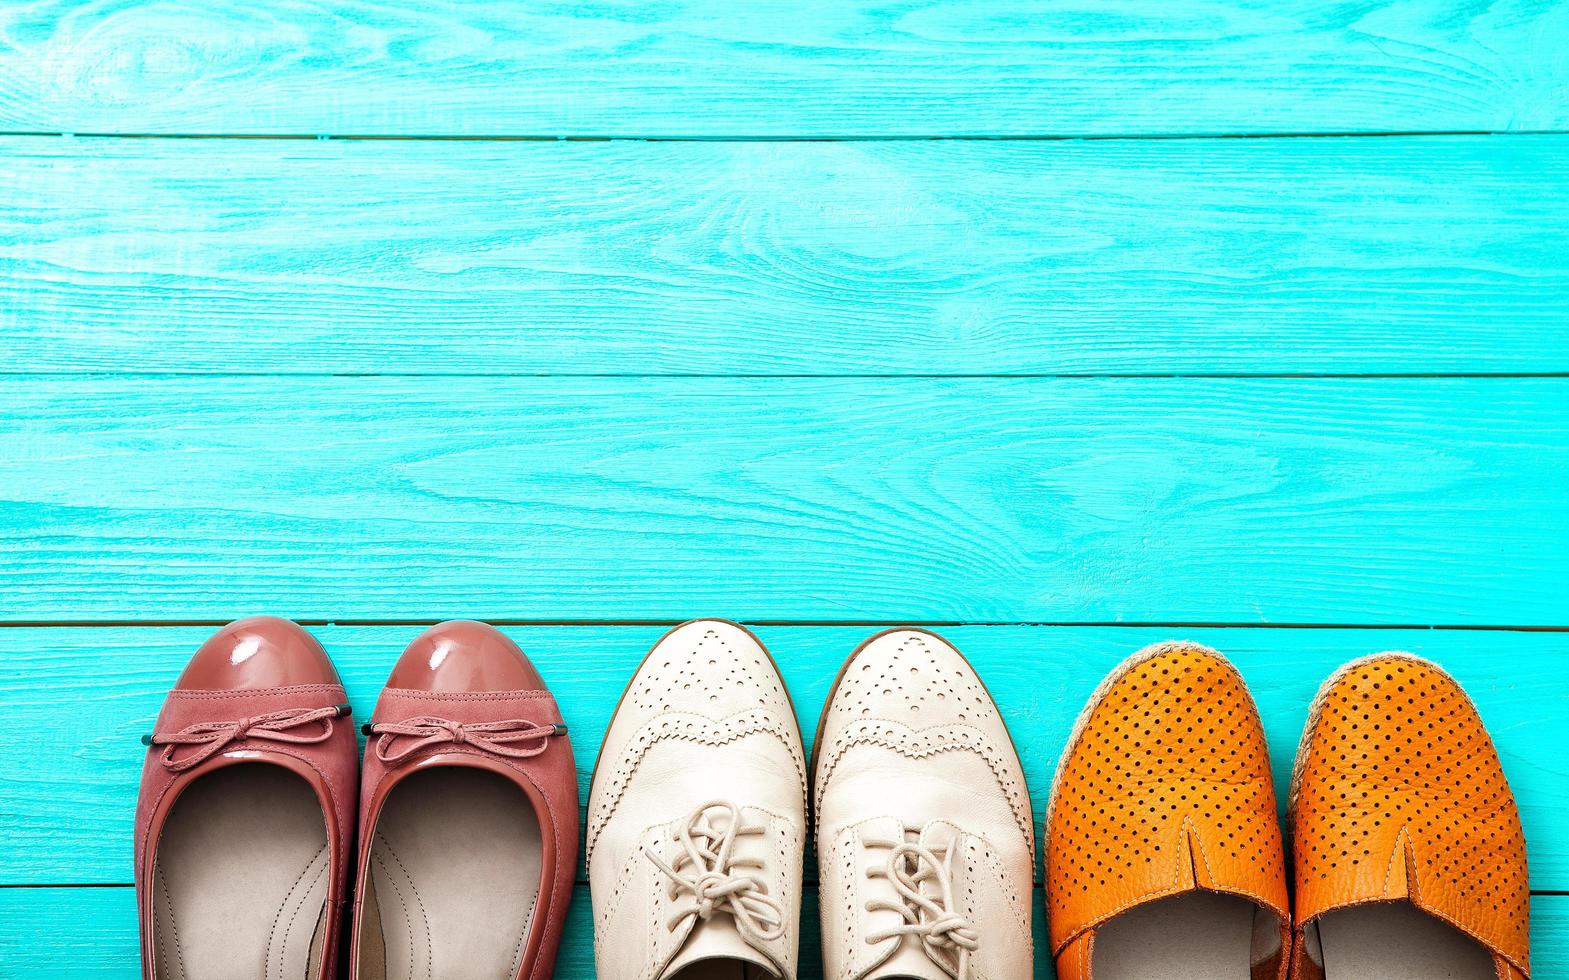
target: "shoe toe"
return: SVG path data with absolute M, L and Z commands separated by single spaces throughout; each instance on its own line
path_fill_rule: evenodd
M 1313 705 L 1297 759 L 1291 805 L 1299 907 L 1305 919 L 1354 902 L 1409 897 L 1522 963 L 1527 957 L 1528 888 L 1525 845 L 1518 810 L 1497 753 L 1478 712 L 1459 684 L 1439 667 L 1406 653 L 1383 653 L 1346 665 L 1325 683 Z
M 915 629 L 897 629 L 874 636 L 850 657 L 836 686 L 829 709 L 832 719 L 843 725 L 864 717 L 895 721 L 917 728 L 945 725 L 1001 726 L 1001 719 L 992 700 L 973 668 L 958 650 L 935 634 Z
M 1438 666 L 1404 653 L 1385 653 L 1348 664 L 1329 680 L 1316 698 L 1309 726 L 1311 749 L 1297 778 L 1324 785 L 1358 780 L 1363 774 L 1420 771 L 1419 786 L 1427 792 L 1412 796 L 1468 798 L 1483 790 L 1490 806 L 1502 784 L 1502 771 L 1481 719 L 1458 683 Z
M 673 710 L 718 719 L 762 707 L 775 708 L 788 716 L 788 699 L 776 667 L 760 642 L 745 628 L 724 620 L 705 619 L 685 623 L 666 634 L 649 653 L 631 683 L 622 704 L 633 718 L 645 718 Z
M 498 691 L 546 690 L 546 685 L 537 670 L 517 645 L 497 628 L 479 622 L 456 620 L 434 625 L 410 643 L 394 666 L 386 684 L 388 688 L 446 693 Z
M 1123 780 L 1125 770 L 1152 780 L 1201 775 L 1213 780 L 1238 783 L 1268 778 L 1268 757 L 1259 716 L 1243 680 L 1228 660 L 1212 649 L 1179 640 L 1142 650 L 1112 674 L 1093 698 L 1083 718 L 1063 776 L 1087 783 Z M 1109 771 L 1091 761 L 1104 757 L 1122 763 Z
M 1047 815 L 1047 888 L 1053 946 L 1059 948 L 1089 925 L 1155 898 L 1200 888 L 1246 895 L 1283 917 L 1287 904 L 1283 852 L 1264 731 L 1252 697 L 1238 671 L 1221 654 L 1192 642 L 1161 643 L 1136 653 L 1108 675 L 1082 712 L 1057 771 Z
M 310 633 L 295 623 L 278 617 L 259 616 L 233 621 L 211 635 L 194 654 L 175 686 L 177 690 L 250 690 L 303 685 L 340 683 L 336 670 L 322 647 Z

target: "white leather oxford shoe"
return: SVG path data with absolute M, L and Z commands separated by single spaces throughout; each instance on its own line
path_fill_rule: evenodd
M 922 980 L 1025 980 L 1032 975 L 1031 910 L 1034 854 L 1033 817 L 1021 765 L 997 708 L 973 669 L 958 651 L 934 633 L 901 628 L 876 635 L 862 645 L 843 666 L 823 713 L 814 750 L 814 785 L 825 976 L 837 980 L 913 977 Z
M 757 637 L 735 623 L 701 619 L 675 628 L 657 643 L 632 678 L 607 730 L 590 791 L 585 853 L 594 910 L 596 972 L 600 980 L 795 980 L 805 827 L 805 763 L 799 726 L 779 672 Z

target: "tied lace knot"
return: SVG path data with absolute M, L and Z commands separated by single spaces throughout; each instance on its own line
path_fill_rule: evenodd
M 364 726 L 366 736 L 379 736 L 374 748 L 377 759 L 385 765 L 394 766 L 426 748 L 440 744 L 470 745 L 487 752 L 510 758 L 528 758 L 545 752 L 550 737 L 567 734 L 566 726 L 555 724 L 540 725 L 526 719 L 518 719 L 466 724 L 431 716 L 420 716 L 400 722 L 377 723 Z M 397 748 L 400 739 L 414 740 Z
M 979 947 L 979 933 L 973 922 L 954 909 L 953 866 L 958 849 L 955 841 L 935 849 L 906 841 L 893 846 L 886 867 L 868 869 L 869 876 L 888 878 L 898 896 L 898 901 L 879 899 L 866 902 L 867 911 L 890 911 L 900 914 L 902 923 L 866 936 L 866 943 L 873 944 L 893 937 L 910 936 L 918 938 L 928 958 L 954 980 L 968 980 L 970 956 Z M 939 857 L 938 849 L 947 852 Z
M 711 871 L 703 874 L 696 879 L 693 885 L 693 892 L 695 896 L 698 916 L 705 920 L 711 918 L 717 904 L 733 892 L 738 882 L 726 874 Z
M 350 714 L 349 704 L 328 707 L 287 709 L 234 721 L 197 723 L 173 733 L 156 733 L 142 738 L 143 745 L 163 747 L 161 763 L 173 772 L 183 772 L 200 764 L 231 745 L 250 739 L 293 744 L 318 744 L 330 738 L 334 729 L 333 719 Z M 318 731 L 301 733 L 292 730 L 317 723 L 321 725 Z M 181 747 L 196 746 L 195 750 L 183 756 L 179 755 Z
M 714 801 L 695 808 L 670 841 L 680 847 L 671 861 L 647 849 L 646 856 L 671 879 L 667 894 L 672 901 L 683 891 L 691 895 L 693 907 L 678 909 L 666 923 L 667 929 L 674 931 L 684 920 L 694 917 L 707 921 L 717 912 L 730 913 L 741 936 L 755 948 L 784 935 L 784 909 L 777 899 L 769 895 L 766 880 L 757 872 L 765 866 L 760 858 L 735 855 L 736 845 L 739 838 L 764 834 L 765 827 L 743 824 L 740 806 L 726 801 Z

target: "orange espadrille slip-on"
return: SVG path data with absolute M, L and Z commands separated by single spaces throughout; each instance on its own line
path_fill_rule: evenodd
M 1291 801 L 1297 924 L 1294 936 L 1293 977 L 1299 980 L 1395 980 L 1442 977 L 1457 980 L 1524 980 L 1529 976 L 1527 852 L 1518 812 L 1496 751 L 1472 702 L 1455 680 L 1437 666 L 1404 653 L 1384 653 L 1350 663 L 1328 679 L 1312 705 L 1293 773 Z
M 1146 647 L 1107 676 L 1081 715 L 1058 769 L 1047 816 L 1047 896 L 1051 942 L 1060 980 L 1281 980 L 1285 975 L 1289 923 L 1283 849 L 1266 743 L 1258 712 L 1239 673 L 1220 653 L 1185 641 Z

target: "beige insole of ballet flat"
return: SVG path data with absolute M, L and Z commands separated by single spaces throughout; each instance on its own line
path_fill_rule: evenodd
M 1098 929 L 1094 939 L 1092 975 L 1098 980 L 1250 980 L 1254 904 L 1240 897 L 1204 891 L 1195 891 L 1134 907 L 1112 919 Z
M 178 796 L 158 841 L 151 884 L 155 980 L 314 980 L 325 931 L 330 859 L 324 815 L 316 794 L 300 776 L 271 764 L 240 764 L 219 769 L 196 780 Z
M 380 811 L 375 828 L 361 924 L 359 980 L 509 980 L 517 975 L 540 891 L 543 852 L 540 827 L 528 797 L 516 785 L 497 774 L 477 768 L 444 766 L 413 774 L 395 786 Z
M 1326 980 L 1493 980 L 1497 977 L 1492 958 L 1482 945 L 1441 920 L 1427 914 L 1405 901 L 1368 904 L 1328 913 L 1316 921 Z

